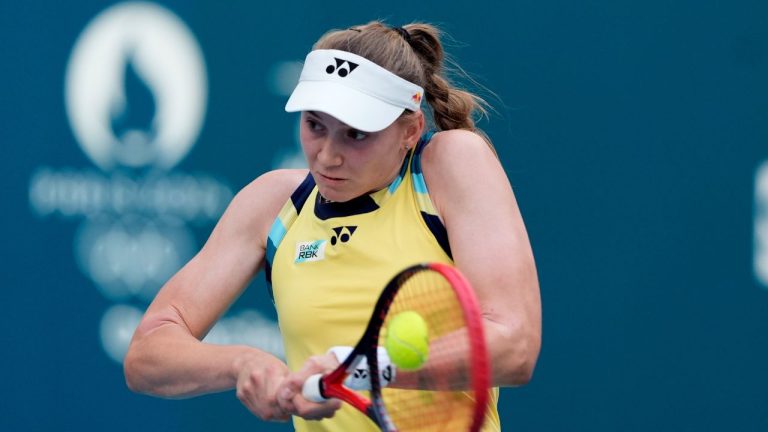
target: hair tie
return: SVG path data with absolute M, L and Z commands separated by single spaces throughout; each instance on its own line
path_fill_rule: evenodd
M 409 44 L 411 43 L 411 37 L 408 31 L 402 27 L 392 27 L 390 28 L 400 34 L 403 39 Z

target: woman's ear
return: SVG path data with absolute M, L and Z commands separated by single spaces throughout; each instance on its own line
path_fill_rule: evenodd
M 417 144 L 423 133 L 425 122 L 423 111 L 418 111 L 406 117 L 406 122 L 403 135 L 403 147 L 407 150 L 409 150 Z

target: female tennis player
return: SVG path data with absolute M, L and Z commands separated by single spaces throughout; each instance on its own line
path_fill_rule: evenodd
M 540 348 L 541 326 L 540 295 L 531 247 L 510 183 L 487 137 L 474 126 L 473 115 L 483 110 L 484 101 L 470 92 L 453 87 L 445 77 L 444 53 L 437 27 L 420 23 L 393 28 L 378 21 L 325 34 L 307 55 L 299 82 L 284 109 L 301 114 L 300 139 L 309 170 L 276 170 L 260 176 L 237 194 L 199 253 L 162 287 L 136 330 L 125 360 L 126 381 L 134 391 L 166 397 L 185 397 L 235 388 L 238 399 L 254 414 L 264 420 L 285 421 L 292 417 L 298 431 L 348 431 L 375 430 L 375 426 L 363 415 L 335 399 L 314 403 L 302 395 L 302 384 L 312 375 L 333 370 L 341 359 L 328 349 L 335 346 L 354 346 L 365 329 L 375 301 L 390 278 L 404 268 L 419 262 L 449 263 L 460 270 L 475 290 L 491 366 L 491 395 L 483 431 L 500 430 L 497 408 L 498 387 L 524 385 L 531 378 Z M 262 267 L 265 271 L 284 340 L 287 362 L 250 346 L 216 346 L 200 341 Z

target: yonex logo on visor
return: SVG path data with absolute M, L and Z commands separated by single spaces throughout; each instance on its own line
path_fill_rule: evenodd
M 423 88 L 402 78 L 379 65 L 363 57 L 349 52 L 337 50 L 315 50 L 308 54 L 298 83 L 287 103 L 285 108 L 287 112 L 306 111 L 317 111 L 326 113 L 354 128 L 367 132 L 376 132 L 384 129 L 394 122 L 406 110 L 418 112 L 424 95 Z
M 335 70 L 339 76 L 343 78 L 353 71 L 359 65 L 339 58 L 334 57 L 335 62 L 335 66 L 332 64 L 327 66 L 326 71 L 329 74 L 333 74 Z M 344 63 L 348 64 L 348 68 L 343 68 Z

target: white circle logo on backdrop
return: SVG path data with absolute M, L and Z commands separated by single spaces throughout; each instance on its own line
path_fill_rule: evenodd
M 102 317 L 99 334 L 104 352 L 118 363 L 122 362 L 132 334 L 146 307 L 166 280 L 193 256 L 198 246 L 189 225 L 210 226 L 216 222 L 233 196 L 231 189 L 219 180 L 203 173 L 189 174 L 173 170 L 195 144 L 205 118 L 208 86 L 203 55 L 192 32 L 175 14 L 156 4 L 145 2 L 126 2 L 109 7 L 90 22 L 76 41 L 66 70 L 65 87 L 65 104 L 71 127 L 78 144 L 98 169 L 37 167 L 30 183 L 29 195 L 32 212 L 42 218 L 52 216 L 81 220 L 74 241 L 74 257 L 80 269 L 111 303 Z M 214 343 L 236 343 L 253 345 L 283 357 L 282 339 L 276 324 L 251 308 L 226 314 L 213 328 L 205 340 Z
M 169 11 L 153 3 L 123 3 L 110 8 L 98 15 L 85 29 L 75 44 L 66 73 L 66 106 L 72 128 L 82 148 L 95 164 L 103 170 L 108 170 L 118 165 L 133 167 L 152 165 L 167 169 L 171 168 L 185 156 L 196 140 L 204 118 L 207 95 L 207 79 L 202 54 L 192 33 L 179 18 Z M 131 105 L 127 101 L 126 83 L 136 82 L 147 87 L 154 106 L 154 115 L 146 119 L 132 118 Z M 126 124 L 116 129 L 114 119 L 126 119 Z
M 754 191 L 753 224 L 753 269 L 755 277 L 762 287 L 768 289 L 768 161 L 761 163 L 756 172 Z

